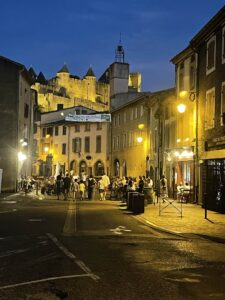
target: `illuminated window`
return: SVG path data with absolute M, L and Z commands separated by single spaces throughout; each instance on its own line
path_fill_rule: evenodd
M 207 43 L 207 49 L 206 66 L 206 75 L 207 75 L 214 71 L 216 67 L 216 36 L 213 36 Z
M 206 130 L 210 129 L 214 127 L 215 113 L 215 88 L 212 88 L 206 92 L 206 97 L 205 114 L 205 130 Z

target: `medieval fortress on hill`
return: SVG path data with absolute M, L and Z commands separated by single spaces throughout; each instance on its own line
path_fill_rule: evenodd
M 38 97 L 38 104 L 41 112 L 48 112 L 72 107 L 81 105 L 88 108 L 101 112 L 110 110 L 110 98 L 114 95 L 121 92 L 131 91 L 140 92 L 141 86 L 141 73 L 129 73 L 129 64 L 117 62 L 115 67 L 114 63 L 108 68 L 107 68 L 98 81 L 91 66 L 83 78 L 79 78 L 78 76 L 70 74 L 69 70 L 66 64 L 56 73 L 56 76 L 48 80 L 45 77 L 41 71 L 38 77 L 32 67 L 29 71 L 35 82 L 32 88 L 37 91 Z M 120 81 L 126 81 L 125 85 L 123 88 L 124 83 Z M 118 65 L 122 67 L 122 71 Z

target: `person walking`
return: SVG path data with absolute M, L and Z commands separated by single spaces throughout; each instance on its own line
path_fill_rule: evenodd
M 164 203 L 165 201 L 165 199 L 168 198 L 167 183 L 167 178 L 166 180 L 165 175 L 163 175 L 161 180 L 160 181 L 160 194 L 162 197 Z
M 65 177 L 63 178 L 64 190 L 64 201 L 68 200 L 68 196 L 70 189 L 71 184 L 71 180 L 68 173 L 67 173 Z

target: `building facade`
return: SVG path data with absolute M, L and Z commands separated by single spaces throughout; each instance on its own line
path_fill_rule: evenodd
M 71 108 L 53 112 L 45 113 L 41 115 L 41 120 L 37 125 L 37 131 L 34 136 L 36 141 L 37 157 L 38 158 L 33 166 L 33 176 L 56 176 L 61 170 L 63 173 L 70 172 L 70 174 L 79 175 L 83 174 L 97 176 L 101 176 L 104 172 L 109 174 L 109 157 L 108 138 L 109 126 L 111 119 L 110 114 L 100 114 L 95 111 L 89 109 L 81 106 Z
M 24 66 L 7 58 L 0 56 L 0 117 L 1 121 L 0 132 L 1 141 L 0 150 L 0 167 L 3 171 L 2 184 L 2 191 L 17 191 L 17 181 L 19 178 L 31 175 L 32 155 L 33 127 L 33 100 L 31 87 L 32 82 L 28 72 Z

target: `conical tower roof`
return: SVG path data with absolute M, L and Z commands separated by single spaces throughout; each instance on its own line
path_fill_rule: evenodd
M 34 81 L 37 79 L 37 75 L 33 68 L 31 66 L 28 71 L 31 77 Z
M 93 70 L 91 66 L 90 66 L 85 76 L 86 77 L 96 77 Z
M 47 82 L 47 81 L 43 73 L 41 71 L 38 76 L 36 81 L 41 84 L 46 84 Z
M 60 73 L 69 73 L 69 72 L 68 68 L 66 64 L 64 64 L 62 68 L 57 72 Z

